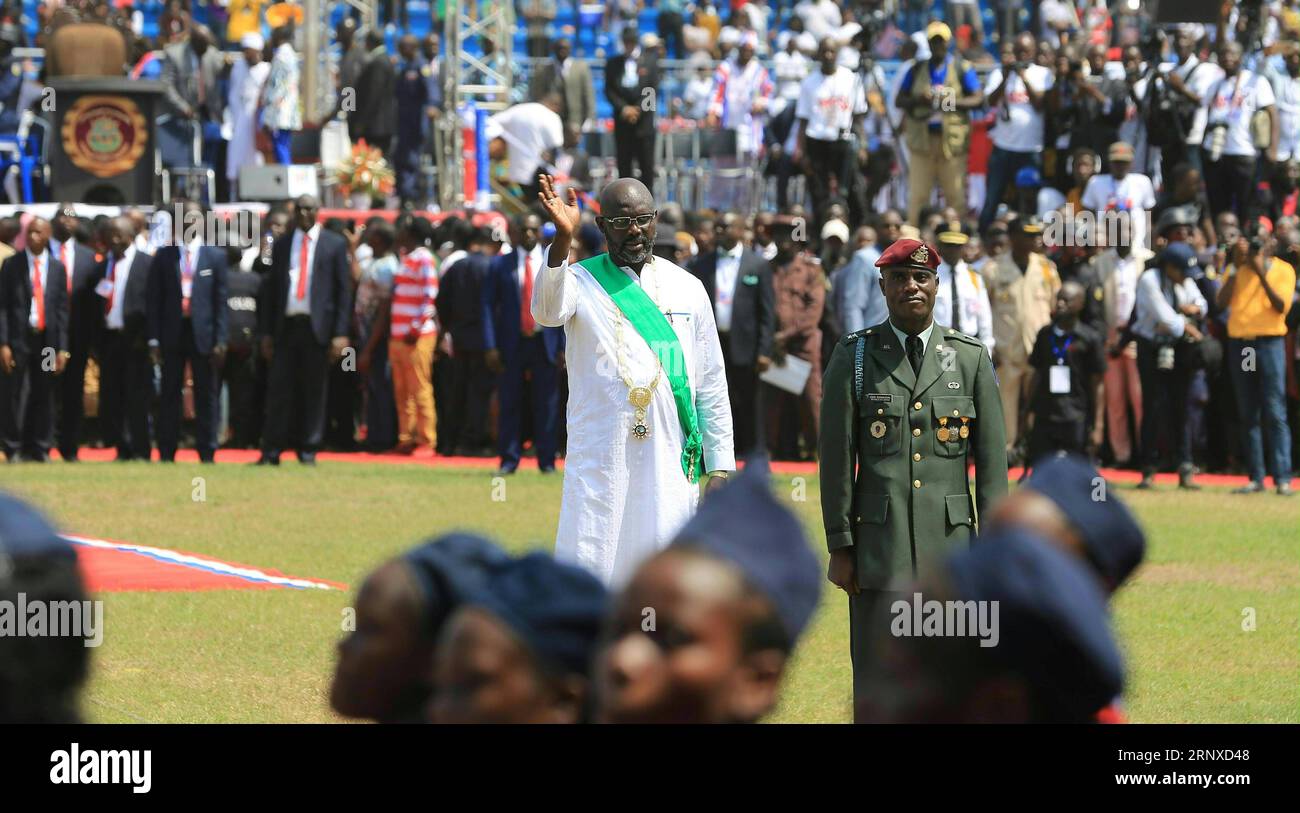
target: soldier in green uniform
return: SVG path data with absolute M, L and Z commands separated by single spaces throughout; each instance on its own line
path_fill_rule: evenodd
M 976 504 L 981 516 L 990 504 L 1007 493 L 1008 482 L 1001 400 L 989 354 L 980 340 L 934 322 L 932 314 L 937 287 L 938 252 L 918 240 L 902 239 L 892 244 L 875 263 L 882 269 L 881 288 L 889 310 L 888 321 L 847 335 L 837 343 L 826 370 L 821 408 L 820 471 L 823 517 L 830 557 L 828 579 L 849 594 L 851 647 L 857 692 L 866 661 L 869 619 L 887 590 L 925 574 L 930 561 L 966 546 L 976 530 Z M 974 462 L 976 500 L 972 502 L 967 469 Z

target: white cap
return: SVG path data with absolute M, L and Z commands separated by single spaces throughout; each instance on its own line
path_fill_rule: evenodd
M 240 45 L 241 49 L 251 49 L 259 51 L 263 50 L 265 46 L 265 41 L 261 34 L 257 33 L 248 33 L 243 36 L 240 41 Z
M 844 221 L 837 219 L 833 219 L 827 221 L 823 226 L 820 237 L 824 240 L 834 237 L 846 243 L 849 238 L 849 229 L 847 225 Z
M 916 59 L 919 61 L 928 60 L 931 56 L 929 44 L 924 31 L 919 31 L 912 34 L 911 38 L 917 47 Z
M 797 46 L 799 50 L 807 54 L 815 53 L 818 48 L 818 44 L 814 35 L 811 32 L 805 31 L 799 34 L 797 38 Z

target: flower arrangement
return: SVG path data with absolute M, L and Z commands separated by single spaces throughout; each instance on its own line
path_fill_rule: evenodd
M 352 148 L 351 154 L 340 163 L 337 170 L 337 179 L 340 190 L 344 195 L 363 195 L 371 199 L 385 198 L 395 190 L 395 176 L 393 171 L 379 149 L 368 145 L 364 140 L 359 140 Z

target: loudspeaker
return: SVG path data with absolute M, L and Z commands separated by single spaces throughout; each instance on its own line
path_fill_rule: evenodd
M 306 194 L 318 196 L 318 181 L 315 165 L 284 165 L 275 164 L 263 166 L 241 166 L 238 181 L 239 198 L 246 201 L 279 201 L 291 199 Z
M 156 166 L 155 119 L 160 109 L 164 87 L 160 81 L 128 79 L 124 77 L 59 77 L 48 80 L 41 106 L 49 112 L 52 128 L 47 159 L 51 169 L 51 195 L 56 200 L 68 200 L 101 205 L 150 205 L 155 202 Z

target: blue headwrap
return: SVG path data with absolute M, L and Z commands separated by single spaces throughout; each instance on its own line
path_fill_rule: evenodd
M 749 460 L 742 474 L 715 493 L 705 497 L 698 512 L 679 532 L 676 543 L 698 548 L 736 566 L 751 585 L 764 594 L 774 607 L 794 645 L 818 606 L 822 580 L 819 563 L 811 550 L 801 524 L 792 512 L 777 501 L 769 486 L 769 468 L 764 457 Z
M 595 651 L 608 595 L 603 584 L 587 571 L 555 561 L 550 555 L 535 552 L 493 569 L 470 603 L 486 610 L 506 624 L 543 664 L 567 673 L 587 674 Z

